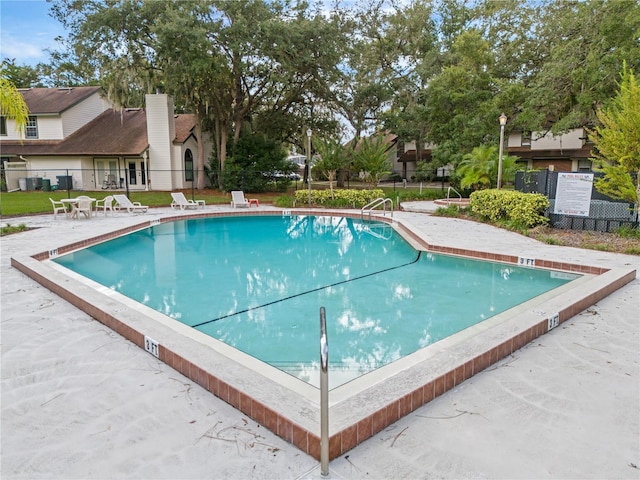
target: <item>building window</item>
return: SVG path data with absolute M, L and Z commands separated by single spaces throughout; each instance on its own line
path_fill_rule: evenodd
M 194 181 L 193 168 L 193 156 L 191 150 L 187 149 L 184 156 L 184 169 L 185 181 Z
M 588 159 L 579 159 L 578 162 L 578 171 L 584 172 L 588 172 L 592 171 L 592 161 Z
M 529 131 L 524 131 L 526 132 L 522 132 L 521 139 L 521 146 L 531 146 L 531 132 Z
M 26 126 L 26 138 L 29 139 L 38 139 L 37 117 L 33 116 L 29 116 L 28 119 Z
M 0 116 L 0 135 L 2 136 L 6 136 L 7 134 L 7 130 L 6 117 L 2 116 Z

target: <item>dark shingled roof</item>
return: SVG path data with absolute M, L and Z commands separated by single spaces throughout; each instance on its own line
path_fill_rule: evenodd
M 1 146 L 3 155 L 40 155 L 63 156 L 78 155 L 101 156 L 141 156 L 148 147 L 146 113 L 144 109 L 125 109 L 121 111 L 109 109 L 81 128 L 64 140 L 24 140 L 21 144 L 20 140 L 3 140 Z M 176 136 L 173 142 L 182 143 L 191 135 L 194 126 L 195 116 L 190 114 L 184 114 L 175 116 L 176 128 Z
M 175 136 L 174 143 L 183 143 L 187 140 L 189 136 L 193 134 L 196 119 L 194 114 L 180 114 L 175 116 Z
M 30 113 L 34 115 L 43 114 L 57 114 L 61 113 L 94 94 L 103 90 L 98 86 L 90 87 L 49 88 L 39 88 L 19 89 L 29 109 Z
M 94 156 L 109 155 L 138 156 L 142 154 L 148 145 L 146 122 L 146 112 L 142 109 L 125 109 L 120 111 L 109 109 L 79 129 L 62 142 L 54 149 L 50 153 L 54 155 L 58 154 L 73 155 L 90 155 Z

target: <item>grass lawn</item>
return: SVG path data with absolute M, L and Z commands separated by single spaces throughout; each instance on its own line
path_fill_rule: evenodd
M 84 191 L 74 190 L 69 192 L 65 190 L 47 191 L 20 191 L 0 194 L 0 213 L 3 218 L 7 217 L 52 212 L 52 206 L 49 198 L 56 200 L 76 197 L 80 195 L 87 195 L 93 198 L 101 199 L 114 193 L 127 193 L 122 191 Z M 170 192 L 156 191 L 148 192 L 130 192 L 130 199 L 151 207 L 169 206 L 172 200 Z M 207 205 L 220 204 L 228 204 L 232 198 L 230 194 L 219 190 L 205 189 L 201 191 L 193 191 L 193 199 L 204 199 Z M 251 198 L 258 198 L 261 203 L 272 203 L 283 194 L 274 192 L 261 194 L 251 194 Z M 192 190 L 182 190 L 188 199 L 192 198 Z

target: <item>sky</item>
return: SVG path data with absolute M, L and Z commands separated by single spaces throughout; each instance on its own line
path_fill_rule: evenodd
M 55 41 L 55 37 L 66 34 L 60 23 L 48 14 L 51 5 L 43 0 L 0 0 L 0 59 L 15 59 L 16 65 L 21 66 L 27 65 L 34 66 L 39 63 L 49 63 L 49 56 L 45 49 L 58 50 L 59 46 Z

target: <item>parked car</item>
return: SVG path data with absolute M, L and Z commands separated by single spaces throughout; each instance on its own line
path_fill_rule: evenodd
M 288 174 L 286 174 L 281 171 L 275 171 L 273 172 L 265 172 L 264 171 L 263 176 L 268 177 L 275 180 L 287 177 L 288 178 L 293 181 L 297 181 L 301 179 L 301 177 L 298 173 L 292 172 Z

